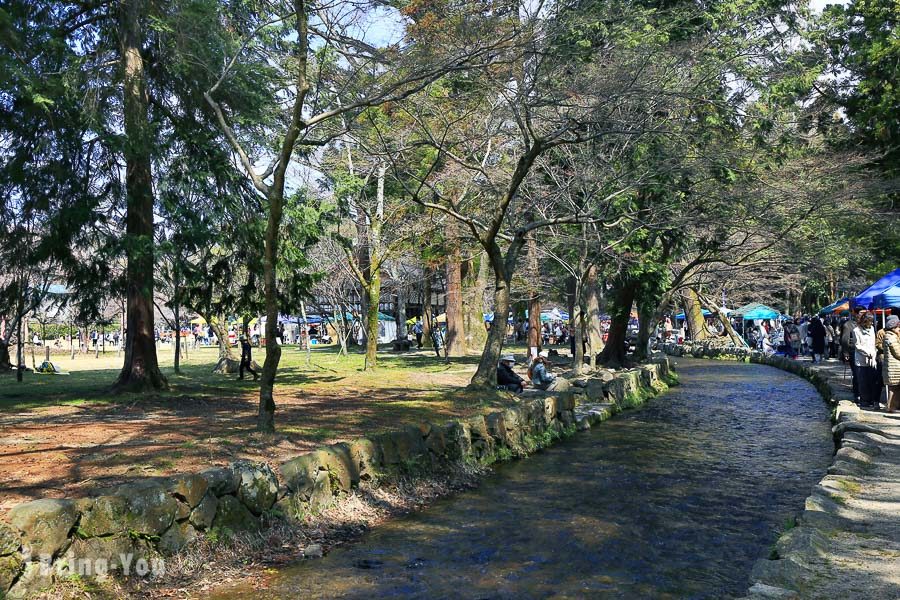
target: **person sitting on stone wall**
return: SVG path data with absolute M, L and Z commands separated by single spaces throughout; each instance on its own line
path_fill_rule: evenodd
M 533 386 L 538 389 L 548 391 L 555 389 L 558 381 L 556 376 L 549 371 L 551 365 L 543 353 L 534 359 L 529 370 L 528 374 Z
M 511 369 L 515 363 L 515 359 L 513 355 L 509 354 L 501 357 L 497 370 L 497 389 L 509 391 L 516 393 L 523 393 L 525 380 Z

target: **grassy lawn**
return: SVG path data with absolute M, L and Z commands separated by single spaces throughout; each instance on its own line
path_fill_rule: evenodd
M 444 362 L 431 352 L 379 353 L 379 369 L 363 372 L 364 354 L 358 351 L 339 358 L 334 347 L 316 348 L 309 353 L 288 345 L 283 350 L 276 386 L 276 434 L 267 436 L 254 431 L 259 386 L 251 380 L 211 373 L 218 354 L 215 348 L 190 349 L 178 376 L 172 371 L 172 348 L 162 347 L 158 356 L 171 387 L 168 391 L 142 395 L 108 393 L 123 360 L 112 351 L 98 357 L 83 354 L 74 359 L 53 356 L 53 362 L 69 374 L 63 375 L 26 374 L 21 384 L 10 374 L 0 375 L 0 513 L 16 503 L 34 497 L 76 497 L 135 476 L 160 475 L 197 470 L 239 459 L 278 462 L 316 446 L 421 421 L 440 422 L 485 411 L 511 402 L 508 395 L 490 392 L 472 392 L 464 389 L 477 365 L 478 356 Z M 264 349 L 253 350 L 256 361 L 263 363 Z

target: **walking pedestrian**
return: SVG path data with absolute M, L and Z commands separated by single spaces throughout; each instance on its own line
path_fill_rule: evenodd
M 252 347 L 249 341 L 245 335 L 240 335 L 241 353 L 241 358 L 239 372 L 239 379 L 244 380 L 244 370 L 248 371 L 254 376 L 254 381 L 260 378 L 252 366 Z
M 786 354 L 795 360 L 798 356 L 801 348 L 801 338 L 799 330 L 792 320 L 787 320 L 784 326 L 784 342 Z
M 421 319 L 417 318 L 413 326 L 412 330 L 415 336 L 418 349 L 422 349 L 422 339 L 424 328 Z
M 810 322 L 808 331 L 811 339 L 811 343 L 813 358 L 813 363 L 819 363 L 824 360 L 825 346 L 827 331 L 818 316 L 814 316 Z

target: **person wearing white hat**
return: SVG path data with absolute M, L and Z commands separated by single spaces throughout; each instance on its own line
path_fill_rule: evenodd
M 497 389 L 509 391 L 516 393 L 522 393 L 524 386 L 524 379 L 513 371 L 512 368 L 515 363 L 515 358 L 511 353 L 501 356 L 497 371 Z

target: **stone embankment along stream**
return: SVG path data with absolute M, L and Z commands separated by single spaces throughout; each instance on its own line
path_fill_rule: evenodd
M 486 464 L 529 454 L 578 429 L 583 430 L 666 389 L 673 376 L 664 357 L 638 368 L 614 373 L 605 371 L 549 394 L 527 394 L 508 409 L 440 425 L 425 423 L 344 443 L 333 444 L 296 457 L 278 466 L 280 477 L 268 464 L 241 462 L 199 473 L 136 481 L 94 497 L 72 500 L 42 499 L 18 505 L 9 512 L 9 523 L 0 523 L 0 598 L 26 598 L 73 574 L 92 576 L 99 572 L 145 574 L 164 557 L 179 552 L 204 535 L 219 536 L 260 529 L 277 514 L 289 519 L 318 511 L 359 486 L 376 479 L 389 483 L 394 475 L 424 475 L 458 463 Z
M 826 476 L 816 485 L 802 510 L 779 538 L 768 556 L 757 561 L 751 575 L 752 585 L 746 598 L 750 600 L 773 599 L 900 598 L 900 415 L 860 410 L 854 403 L 847 369 L 839 363 L 814 364 L 737 348 L 726 348 L 704 344 L 666 345 L 664 351 L 669 355 L 746 361 L 770 365 L 798 375 L 810 381 L 833 407 L 835 456 Z

